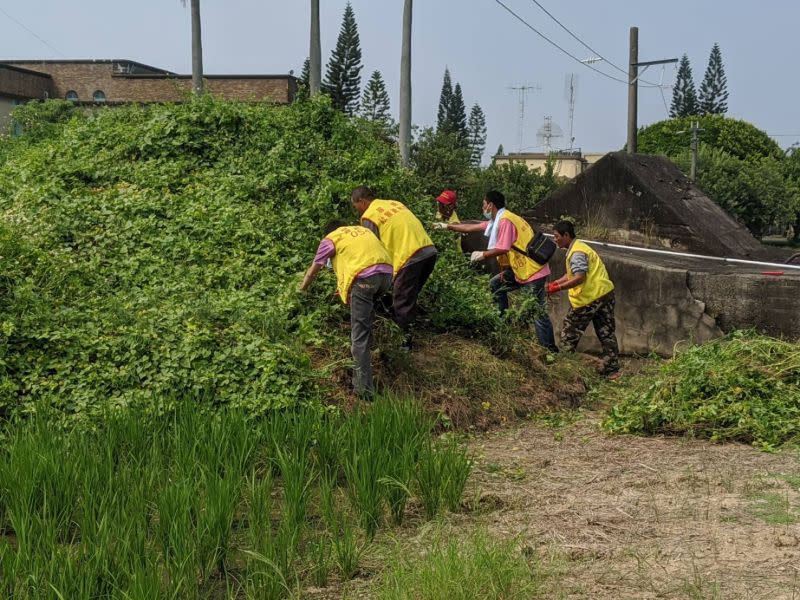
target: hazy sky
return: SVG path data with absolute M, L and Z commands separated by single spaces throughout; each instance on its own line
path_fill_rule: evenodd
M 564 138 L 553 140 L 553 146 L 568 147 L 568 105 L 565 95 L 565 79 L 570 72 L 578 75 L 574 122 L 575 146 L 587 151 L 617 150 L 625 141 L 627 86 L 593 72 L 555 49 L 505 11 L 495 0 L 417 0 L 414 4 L 413 61 L 413 122 L 418 125 L 434 125 L 444 66 L 462 86 L 467 108 L 478 102 L 486 114 L 488 130 L 487 154 L 493 153 L 501 142 L 507 151 L 518 149 L 519 107 L 517 94 L 507 88 L 524 84 L 542 86 L 529 95 L 525 113 L 524 149 L 537 151 L 536 132 L 548 114 L 565 131 Z M 768 131 L 784 148 L 800 140 L 798 105 L 797 28 L 800 21 L 800 0 L 671 0 L 540 1 L 555 17 L 606 58 L 623 68 L 627 61 L 629 26 L 639 26 L 640 61 L 689 55 L 698 89 L 714 41 L 720 44 L 728 81 L 730 116 L 745 119 Z M 190 73 L 190 11 L 177 0 L 138 0 L 131 2 L 100 0 L 30 0 L 0 3 L 0 59 L 125 58 L 183 73 Z M 205 73 L 298 73 L 308 52 L 309 4 L 308 0 L 202 0 Z M 397 113 L 402 7 L 402 0 L 352 0 L 360 34 L 363 59 L 362 84 L 376 68 L 382 72 L 389 88 L 393 113 Z M 591 53 L 572 38 L 530 0 L 502 0 L 527 21 L 581 60 Z M 323 71 L 339 31 L 345 0 L 321 0 Z M 672 90 L 640 89 L 639 124 L 647 124 L 665 118 Z M 673 83 L 676 70 L 653 67 L 642 77 L 652 82 Z M 614 76 L 625 76 L 601 61 L 593 66 Z

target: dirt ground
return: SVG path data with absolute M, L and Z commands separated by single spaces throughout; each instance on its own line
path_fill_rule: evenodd
M 500 537 L 521 535 L 531 551 L 539 555 L 543 568 L 551 570 L 552 597 L 583 598 L 675 598 L 800 599 L 800 455 L 796 450 L 771 455 L 741 444 L 716 445 L 704 441 L 607 435 L 599 429 L 599 415 L 591 414 L 570 425 L 556 427 L 530 422 L 516 428 L 482 434 L 471 443 L 478 457 L 472 484 L 481 504 L 498 508 L 478 517 L 465 514 L 456 518 L 463 527 L 481 521 Z

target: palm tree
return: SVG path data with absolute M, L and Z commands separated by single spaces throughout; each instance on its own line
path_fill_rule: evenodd
M 310 43 L 310 52 L 309 56 L 310 60 L 309 85 L 310 97 L 319 94 L 321 85 L 321 60 L 320 37 L 320 29 L 319 0 L 311 0 L 311 20 Z
M 190 0 L 191 5 L 192 43 L 192 90 L 195 95 L 199 95 L 203 93 L 203 75 L 202 52 L 201 22 L 200 13 L 200 0 Z M 181 0 L 183 5 L 186 6 L 186 0 Z
M 412 22 L 412 0 L 405 0 L 404 2 L 401 62 L 399 115 L 399 140 L 401 159 L 403 165 L 408 167 L 410 159 L 411 127 L 411 44 Z

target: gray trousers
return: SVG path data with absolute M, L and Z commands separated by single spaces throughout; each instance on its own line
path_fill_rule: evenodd
M 351 350 L 354 361 L 353 384 L 353 389 L 356 394 L 371 396 L 374 392 L 372 374 L 370 349 L 372 342 L 372 328 L 375 303 L 391 289 L 392 279 L 390 274 L 379 273 L 365 278 L 359 278 L 354 281 L 350 293 L 351 329 Z

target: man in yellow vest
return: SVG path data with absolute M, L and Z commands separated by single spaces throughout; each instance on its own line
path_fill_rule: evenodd
M 452 190 L 445 190 L 436 198 L 437 206 L 437 220 L 449 223 L 459 223 L 460 221 L 456 213 L 457 203 L 457 193 Z
M 411 350 L 411 328 L 416 316 L 418 295 L 433 271 L 438 255 L 436 248 L 419 220 L 406 206 L 396 200 L 376 199 L 373 191 L 369 187 L 359 186 L 351 193 L 351 204 L 361 218 L 361 225 L 371 230 L 383 243 L 391 256 L 394 274 L 393 293 L 393 306 L 394 318 L 404 333 L 404 349 Z
M 504 195 L 498 191 L 488 191 L 483 201 L 483 214 L 489 220 L 475 224 L 447 224 L 447 229 L 462 233 L 483 231 L 488 238 L 487 251 L 474 251 L 471 256 L 471 262 L 482 261 L 496 256 L 501 265 L 501 272 L 490 280 L 489 285 L 499 310 L 503 314 L 508 308 L 508 292 L 517 289 L 521 289 L 532 296 L 539 309 L 534 321 L 538 343 L 551 352 L 558 352 L 550 319 L 546 311 L 545 292 L 545 283 L 550 271 L 548 264 L 539 264 L 528 257 L 525 251 L 534 234 L 533 228 L 521 217 L 506 209 Z
M 554 226 L 554 240 L 559 247 L 567 249 L 566 262 L 566 274 L 548 285 L 547 292 L 551 294 L 567 289 L 571 306 L 565 318 L 561 336 L 562 345 L 566 351 L 574 352 L 589 322 L 593 323 L 595 331 L 602 346 L 603 374 L 610 379 L 616 379 L 619 375 L 618 347 L 615 331 L 614 309 L 615 305 L 614 286 L 600 257 L 589 245 L 575 237 L 574 224 L 568 221 L 561 221 Z
M 355 363 L 353 377 L 353 389 L 356 395 L 365 399 L 372 399 L 374 392 L 370 356 L 374 303 L 390 290 L 392 274 L 391 257 L 382 243 L 366 228 L 359 226 L 347 226 L 343 221 L 333 221 L 324 228 L 325 236 L 320 243 L 315 257 L 299 287 L 302 292 L 310 286 L 326 263 L 330 260 L 337 279 L 338 292 L 343 302 L 350 305 L 351 321 L 351 351 Z

